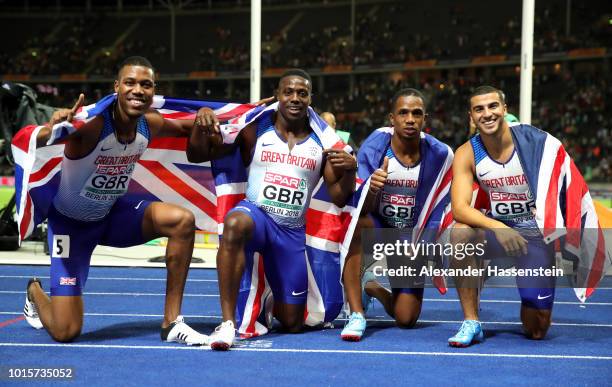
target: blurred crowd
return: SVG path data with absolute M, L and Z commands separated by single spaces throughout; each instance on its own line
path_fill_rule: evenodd
M 262 69 L 294 67 L 319 70 L 329 66 L 351 66 L 354 70 L 366 67 L 382 69 L 387 64 L 433 59 L 439 63 L 463 61 L 468 64 L 470 58 L 486 55 L 503 55 L 510 57 L 519 55 L 521 42 L 520 7 L 512 2 L 501 4 L 494 17 L 481 17 L 470 8 L 479 2 L 449 2 L 448 12 L 440 13 L 435 4 L 397 1 L 358 5 L 353 37 L 346 8 L 302 8 L 282 13 L 265 14 L 262 29 Z M 147 56 L 162 74 L 187 73 L 191 71 L 248 72 L 250 66 L 249 43 L 245 36 L 250 16 L 245 12 L 235 14 L 214 25 L 215 16 L 202 16 L 202 24 L 187 22 L 179 16 L 177 61 L 169 60 L 171 51 L 167 37 L 169 18 L 157 18 L 156 22 L 126 18 L 113 19 L 107 15 L 91 13 L 84 17 L 40 21 L 24 40 L 13 45 L 13 50 L 0 51 L 0 74 L 56 75 L 81 73 L 101 83 L 34 85 L 42 102 L 57 106 L 69 106 L 79 92 L 84 91 L 91 102 L 110 92 L 106 79 L 114 77 L 119 62 L 128 55 Z M 353 76 L 350 81 L 347 75 L 325 76 L 322 82 L 315 78 L 314 106 L 321 111 L 336 113 L 339 129 L 349 131 L 356 146 L 375 128 L 385 125 L 391 96 L 401 87 L 417 87 L 427 95 L 430 116 L 428 130 L 454 148 L 467 139 L 467 98 L 472 88 L 481 84 L 491 84 L 506 91 L 511 112 L 518 116 L 518 75 L 512 68 L 505 75 L 483 68 L 468 76 L 458 71 L 434 71 L 429 75 L 413 76 L 412 72 L 397 76 L 387 72 Z M 534 75 L 532 116 L 534 124 L 560 138 L 586 177 L 593 180 L 610 181 L 612 176 L 610 163 L 612 82 L 608 63 L 602 59 L 593 71 L 576 71 L 566 63 L 563 68 Z M 534 53 L 536 58 L 562 53 L 578 48 L 606 47 L 610 45 L 612 28 L 601 17 L 599 8 L 588 9 L 582 2 L 573 3 L 572 23 L 565 25 L 565 1 L 539 1 L 536 8 Z M 177 82 L 172 85 L 161 84 L 160 93 L 189 98 L 247 100 L 249 84 L 219 80 L 212 87 L 208 80 L 204 86 L 196 81 Z M 156 39 L 149 38 L 142 32 L 152 29 L 148 23 L 155 24 Z M 267 0 L 264 4 L 278 5 L 286 2 Z M 125 33 L 127 25 L 134 25 L 131 33 Z

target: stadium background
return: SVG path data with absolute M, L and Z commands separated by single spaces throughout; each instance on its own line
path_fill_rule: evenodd
M 509 110 L 518 116 L 521 1 L 499 1 L 491 9 L 478 0 L 457 2 L 448 0 L 424 1 L 356 0 L 352 19 L 352 2 L 339 0 L 262 1 L 262 96 L 271 95 L 278 75 L 287 67 L 304 67 L 314 78 L 313 107 L 336 114 L 339 128 L 350 132 L 357 146 L 372 129 L 385 124 L 390 96 L 401 86 L 420 87 L 429 99 L 429 132 L 454 147 L 465 141 L 467 130 L 466 98 L 473 86 L 491 83 L 507 92 Z M 159 94 L 213 100 L 247 101 L 249 97 L 249 60 L 250 6 L 249 1 L 156 1 L 152 0 L 82 1 L 0 1 L 3 48 L 0 54 L 0 73 L 4 82 L 21 82 L 35 89 L 39 102 L 55 106 L 69 106 L 82 91 L 91 103 L 109 92 L 118 62 L 128 55 L 142 55 L 150 59 L 159 72 Z M 610 182 L 611 78 L 612 6 L 609 1 L 537 0 L 535 13 L 532 123 L 561 139 L 589 182 Z
M 426 130 L 455 148 L 468 138 L 467 97 L 474 86 L 490 84 L 505 90 L 510 111 L 518 116 L 521 37 L 521 1 L 486 2 L 475 0 L 453 1 L 373 0 L 262 0 L 262 97 L 271 95 L 279 75 L 288 67 L 303 67 L 314 77 L 313 104 L 317 111 L 331 111 L 337 116 L 338 128 L 350 132 L 352 141 L 357 147 L 372 129 L 385 125 L 390 97 L 401 87 L 417 87 L 427 95 L 430 120 Z M 12 90 L 17 83 L 34 89 L 38 103 L 59 107 L 71 106 L 81 91 L 89 104 L 112 91 L 111 86 L 120 60 L 133 54 L 148 57 L 157 69 L 159 80 L 158 94 L 186 98 L 247 102 L 249 98 L 249 60 L 250 2 L 245 0 L 115 0 L 0 0 L 0 31 L 3 37 L 0 53 L 0 76 L 2 80 L 2 132 L 4 143 L 0 166 L 0 183 L 5 202 L 12 194 L 12 168 L 7 144 L 16 128 Z M 604 0 L 536 0 L 532 113 L 532 123 L 561 139 L 599 201 L 610 208 L 611 201 L 612 81 L 610 62 L 612 55 L 612 3 Z M 124 331 L 137 332 L 142 323 L 126 324 L 123 316 L 112 326 L 89 315 L 86 325 L 100 330 L 90 333 L 85 340 L 100 341 L 106 332 L 124 338 Z M 606 313 L 591 309 L 596 324 L 609 322 Z M 157 337 L 157 321 L 144 321 L 150 336 Z M 519 351 L 537 350 L 513 338 L 512 345 L 518 345 Z M 21 283 L 5 279 L 4 286 L 21 289 Z M 31 275 L 33 270 L 17 268 L 15 278 L 22 274 Z M 195 281 L 214 281 L 200 278 L 203 271 L 195 271 Z M 210 301 L 209 310 L 218 310 L 216 299 Z M 585 349 L 592 334 L 583 333 Z M 202 315 L 199 306 L 186 308 Z M 610 301 L 605 291 L 599 300 Z M 515 317 L 515 308 L 504 314 Z M 598 332 L 604 336 L 609 323 Z M 212 328 L 201 323 L 202 332 Z M 365 341 L 375 347 L 376 339 Z M 447 320 L 446 314 L 436 320 Z M 437 336 L 432 342 L 442 343 Z

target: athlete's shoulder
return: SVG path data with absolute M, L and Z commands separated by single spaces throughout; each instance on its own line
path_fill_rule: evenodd
M 101 114 L 96 116 L 90 120 L 84 123 L 75 133 L 74 137 L 78 139 L 88 138 L 94 138 L 97 140 L 101 132 L 104 127 L 104 118 Z
M 467 141 L 458 147 L 454 154 L 454 161 L 457 162 L 463 162 L 466 160 L 473 160 L 474 154 L 473 148 L 471 142 L 472 141 Z
M 162 128 L 164 120 L 164 118 L 156 109 L 150 108 L 144 115 L 144 117 L 148 125 L 151 130 L 156 131 Z

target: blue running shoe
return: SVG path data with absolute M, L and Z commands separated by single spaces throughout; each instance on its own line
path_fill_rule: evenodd
M 448 339 L 449 345 L 455 347 L 467 347 L 476 342 L 480 342 L 484 341 L 484 334 L 480 322 L 476 320 L 464 320 L 460 329 L 456 335 Z
M 346 341 L 351 341 L 356 342 L 360 340 L 364 333 L 366 328 L 366 320 L 362 314 L 355 312 L 353 312 L 350 316 L 348 321 L 341 333 L 341 338 Z
M 367 294 L 365 290 L 366 284 L 371 281 L 376 281 L 376 276 L 370 271 L 365 271 L 361 280 L 362 296 L 362 305 L 364 312 L 364 316 L 368 310 L 372 302 L 372 297 Z

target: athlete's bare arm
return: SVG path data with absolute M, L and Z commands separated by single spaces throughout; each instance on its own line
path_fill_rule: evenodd
M 499 221 L 486 216 L 480 211 L 471 206 L 475 170 L 474 161 L 474 156 L 471 144 L 468 142 L 458 148 L 453 161 L 453 178 L 451 188 L 451 205 L 453 217 L 457 222 L 465 224 L 475 228 L 481 228 L 490 230 L 494 232 L 498 240 L 507 252 L 511 254 L 527 253 L 526 240 L 516 231 Z
M 55 124 L 65 121 L 71 122 L 80 107 L 83 106 L 84 100 L 84 94 L 80 94 L 78 99 L 72 108 L 60 109 L 56 110 L 53 114 L 49 122 L 42 127 L 39 131 L 37 135 L 37 148 L 46 146 L 51 134 L 52 128 Z M 77 136 L 78 131 L 67 137 L 68 138 Z
M 383 189 L 387 179 L 388 173 L 388 167 L 389 159 L 385 155 L 381 168 L 376 169 L 372 174 L 370 180 L 370 184 L 364 204 L 360 215 L 364 215 L 374 211 L 376 204 L 376 200 L 380 191 Z
M 104 124 L 102 116 L 97 116 L 83 125 L 77 130 L 61 140 L 65 144 L 64 153 L 67 157 L 75 159 L 81 158 L 90 153 L 97 144 Z M 84 99 L 84 95 L 80 94 L 79 98 L 71 109 L 58 109 L 52 116 L 50 121 L 41 129 L 37 135 L 37 147 L 42 147 L 46 146 L 51 134 L 52 128 L 55 124 L 65 121 L 72 121 L 78 109 L 83 105 Z
M 323 175 L 330 195 L 334 204 L 339 207 L 344 207 L 348 198 L 355 190 L 355 176 L 357 168 L 357 162 L 354 156 L 343 150 L 331 149 L 325 149 L 324 154 L 326 157 L 325 169 Z

